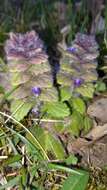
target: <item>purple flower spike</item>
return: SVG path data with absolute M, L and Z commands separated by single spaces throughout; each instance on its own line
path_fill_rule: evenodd
M 68 51 L 72 53 L 74 53 L 78 50 L 74 47 L 71 47 L 67 48 L 67 52 Z
M 38 87 L 33 87 L 32 89 L 32 93 L 37 96 L 39 96 L 41 92 L 41 89 Z
M 83 79 L 77 78 L 75 80 L 74 78 L 74 83 L 75 87 L 78 87 L 84 82 Z

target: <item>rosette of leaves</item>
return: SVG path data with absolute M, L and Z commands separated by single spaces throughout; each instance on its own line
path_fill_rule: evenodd
M 11 88 L 13 91 L 11 98 L 15 100 L 12 103 L 12 112 L 14 112 L 21 103 L 26 102 L 26 104 L 24 103 L 25 108 L 22 109 L 27 110 L 28 110 L 32 107 L 32 103 L 41 102 L 49 102 L 51 101 L 56 102 L 57 100 L 57 92 L 55 88 L 53 86 L 53 81 L 51 71 L 48 60 L 48 57 L 45 51 L 43 42 L 35 31 L 31 31 L 24 34 L 20 33 L 10 33 L 10 38 L 6 41 L 5 45 L 5 49 L 7 61 L 8 71 L 10 75 L 9 79 L 10 85 L 11 83 Z M 17 114 L 19 115 L 18 111 Z M 23 115 L 22 112 L 21 115 Z M 26 113 L 23 114 L 26 115 Z
M 71 94 L 80 94 L 83 96 L 87 97 L 92 98 L 94 91 L 94 84 L 97 79 L 97 70 L 96 72 L 97 64 L 97 58 L 99 54 L 98 47 L 98 45 L 95 39 L 95 36 L 83 34 L 78 32 L 73 42 L 71 47 L 66 48 L 66 50 L 62 49 L 62 56 L 60 64 L 60 69 L 57 76 L 57 80 L 58 82 L 61 86 L 61 94 L 62 92 L 65 96 L 66 95 L 64 100 L 67 98 L 69 98 Z

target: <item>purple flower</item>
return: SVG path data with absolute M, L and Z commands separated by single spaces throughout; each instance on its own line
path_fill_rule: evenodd
M 41 92 L 41 89 L 38 87 L 33 87 L 32 89 L 32 93 L 37 96 L 39 96 Z
M 38 110 L 39 109 L 34 107 L 32 110 L 32 114 L 33 113 L 38 117 L 40 113 L 40 111 Z
M 34 107 L 33 106 L 32 113 L 34 113 L 36 117 L 39 117 L 41 112 L 40 109 L 41 111 L 42 102 L 38 102 Z
M 76 48 L 72 46 L 72 47 L 67 48 L 67 52 L 68 51 L 72 53 L 76 53 L 77 49 Z
M 74 78 L 74 85 L 75 87 L 79 87 L 82 83 L 83 85 L 84 80 L 80 78 L 76 78 L 75 80 Z

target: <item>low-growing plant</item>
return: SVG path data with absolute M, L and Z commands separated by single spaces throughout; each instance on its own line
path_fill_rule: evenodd
M 97 70 L 98 62 L 97 57 L 102 54 L 99 50 L 99 46 L 95 38 L 95 34 L 92 35 L 87 32 L 86 26 L 89 21 L 89 12 L 85 11 L 85 2 L 83 1 L 84 8 L 83 13 L 81 10 L 82 6 L 77 10 L 73 3 L 69 0 L 64 6 L 68 3 L 67 9 L 70 15 L 67 15 L 67 21 L 72 20 L 70 33 L 65 37 L 65 41 L 59 43 L 60 39 L 59 37 L 60 33 L 59 30 L 62 25 L 58 26 L 58 24 L 53 18 L 53 14 L 56 19 L 58 15 L 56 5 L 56 1 L 51 2 L 50 9 L 45 1 L 32 1 L 32 3 L 26 1 L 20 2 L 16 5 L 18 15 L 13 11 L 9 1 L 6 1 L 8 8 L 4 13 L 3 20 L 6 16 L 6 14 L 10 12 L 11 17 L 7 17 L 8 23 L 11 21 L 11 26 L 7 25 L 0 28 L 0 33 L 4 37 L 0 37 L 0 41 L 4 46 L 5 56 L 2 54 L 0 61 L 0 104 L 1 108 L 0 113 L 0 121 L 1 125 L 0 132 L 0 148 L 1 154 L 0 158 L 1 184 L 0 190 L 9 188 L 32 190 L 52 189 L 73 190 L 85 190 L 89 179 L 89 172 L 81 169 L 77 169 L 79 161 L 77 156 L 72 153 L 71 155 L 67 148 L 66 136 L 69 141 L 87 133 L 93 125 L 93 120 L 87 115 L 87 105 L 94 96 L 94 94 L 105 92 L 106 88 L 105 80 L 99 79 Z M 56 43 L 58 43 L 59 65 L 56 69 L 56 64 L 52 66 L 50 63 L 51 57 L 49 47 L 56 48 L 53 52 L 57 52 Z M 44 44 L 40 37 L 35 30 L 31 30 L 37 25 L 32 22 L 39 20 L 39 30 L 43 30 L 44 33 L 41 35 L 45 41 Z M 75 15 L 71 20 L 74 6 L 75 8 Z M 79 26 L 82 18 L 84 18 L 84 21 L 81 27 Z M 52 11 L 52 15 L 48 18 L 50 11 Z M 72 14 L 70 12 L 69 8 L 72 8 Z M 32 15 L 28 14 L 32 9 Z M 13 32 L 6 33 L 12 29 Z M 86 18 L 83 17 L 87 12 Z M 54 54 L 55 63 L 57 62 Z M 58 23 L 62 19 L 60 17 Z M 52 47 L 53 43 L 56 47 Z M 105 65 L 100 69 L 104 69 Z M 4 2 L 2 7 L 5 7 Z M 13 14 L 15 18 L 14 20 L 12 14 Z M 22 12 L 18 10 L 22 9 Z M 53 72 L 53 66 L 55 72 Z

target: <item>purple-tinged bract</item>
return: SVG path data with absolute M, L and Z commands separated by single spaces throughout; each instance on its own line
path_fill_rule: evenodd
M 44 50 L 44 46 L 43 43 L 35 31 L 31 31 L 24 34 L 18 33 L 10 33 L 10 39 L 6 41 L 5 48 L 6 55 L 8 60 L 19 59 L 23 59 L 29 61 L 33 59 L 36 60 L 42 59 L 42 61 L 46 61 L 48 56 L 46 54 Z

